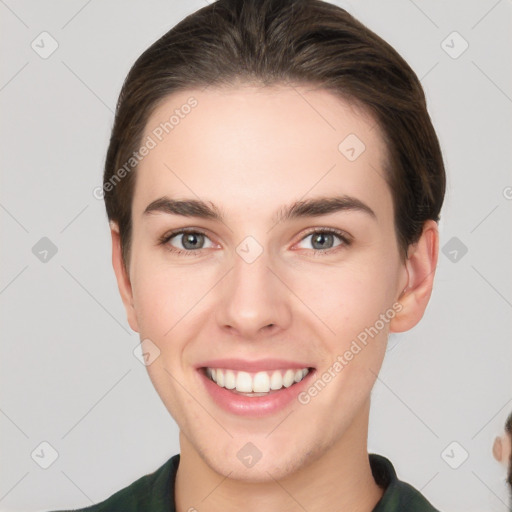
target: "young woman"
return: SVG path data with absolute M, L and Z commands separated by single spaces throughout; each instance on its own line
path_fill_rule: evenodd
M 420 321 L 431 294 L 438 253 L 438 222 L 445 189 L 445 173 L 440 149 L 418 77 L 394 49 L 341 8 L 318 0 L 220 0 L 191 14 L 147 49 L 131 68 L 121 91 L 106 161 L 103 190 L 112 235 L 113 265 L 130 326 L 140 335 L 149 375 L 160 397 L 180 429 L 180 450 L 160 468 L 87 510 L 203 511 L 436 511 L 419 491 L 398 479 L 390 460 L 367 450 L 370 395 L 384 357 L 388 334 L 408 330 Z

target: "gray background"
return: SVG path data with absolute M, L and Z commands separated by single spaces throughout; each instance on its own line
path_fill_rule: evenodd
M 0 510 L 31 511 L 91 505 L 153 470 L 179 450 L 177 428 L 152 387 L 145 368 L 133 354 L 139 338 L 128 326 L 112 269 L 110 237 L 103 203 L 92 195 L 99 184 L 116 100 L 124 77 L 138 54 L 183 17 L 206 4 L 202 1 L 0 1 L 1 73 L 0 81 L 2 164 L 0 204 L 1 242 L 0 289 L 1 326 L 1 392 L 0 405 L 1 453 Z M 423 321 L 410 332 L 392 337 L 383 368 L 374 389 L 370 423 L 369 450 L 390 457 L 400 478 L 412 484 L 442 511 L 506 511 L 505 469 L 492 459 L 491 445 L 512 408 L 511 289 L 511 189 L 512 81 L 511 61 L 512 7 L 511 0 L 453 1 L 369 1 L 337 2 L 393 45 L 420 76 L 444 154 L 448 175 L 448 188 L 440 226 L 442 248 L 433 296 Z M 59 47 L 45 59 L 31 47 L 33 40 L 39 52 L 51 50 L 51 40 L 42 33 L 47 30 Z M 48 240 L 58 248 L 40 261 Z M 48 442 L 59 455 L 52 465 L 52 450 L 41 442 Z

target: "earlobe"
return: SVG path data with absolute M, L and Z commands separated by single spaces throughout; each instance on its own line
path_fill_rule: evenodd
M 125 267 L 122 257 L 120 233 L 117 223 L 111 220 L 109 223 L 111 231 L 112 243 L 112 262 L 119 290 L 126 312 L 129 325 L 135 332 L 139 332 L 138 324 L 134 307 L 132 287 L 128 273 L 128 271 Z
M 431 295 L 438 256 L 439 236 L 437 222 L 430 220 L 424 224 L 420 239 L 413 245 L 409 247 L 409 254 L 405 263 L 408 279 L 405 287 L 398 300 L 402 306 L 401 310 L 392 320 L 390 324 L 390 332 L 404 332 L 415 326 L 420 320 L 424 313 Z

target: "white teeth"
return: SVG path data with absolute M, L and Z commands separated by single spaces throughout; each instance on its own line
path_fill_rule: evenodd
M 288 370 L 287 370 L 284 376 L 283 383 L 285 387 L 289 387 L 294 383 L 295 371 L 290 369 Z
M 254 377 L 252 385 L 253 392 L 265 392 L 269 391 L 270 387 L 270 380 L 269 375 L 265 372 L 258 372 Z
M 239 371 L 228 369 L 224 369 L 206 368 L 206 375 L 221 387 L 243 393 L 255 393 L 260 394 L 278 390 L 284 387 L 287 388 L 296 383 L 301 382 L 309 372 L 309 368 L 298 369 L 277 370 L 269 372 L 265 371 L 261 371 L 253 374 L 243 371 Z
M 217 369 L 216 374 L 216 382 L 220 387 L 224 387 L 224 372 L 222 371 L 218 371 Z
M 272 374 L 270 384 L 270 389 L 275 390 L 281 389 L 283 386 L 283 378 L 280 371 L 275 370 Z
M 252 386 L 252 380 L 250 374 L 246 372 L 241 371 L 237 373 L 236 384 L 236 390 L 240 392 L 251 392 L 253 391 Z
M 236 385 L 236 377 L 234 372 L 230 370 L 226 370 L 224 374 L 224 382 L 226 389 L 234 389 Z

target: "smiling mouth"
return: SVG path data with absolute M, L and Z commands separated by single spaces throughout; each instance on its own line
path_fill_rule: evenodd
M 251 397 L 257 397 L 270 395 L 292 386 L 302 381 L 314 368 L 310 367 L 299 369 L 284 369 L 253 372 L 240 371 L 232 369 L 203 367 L 201 370 L 206 377 L 220 387 L 228 390 L 235 394 Z

